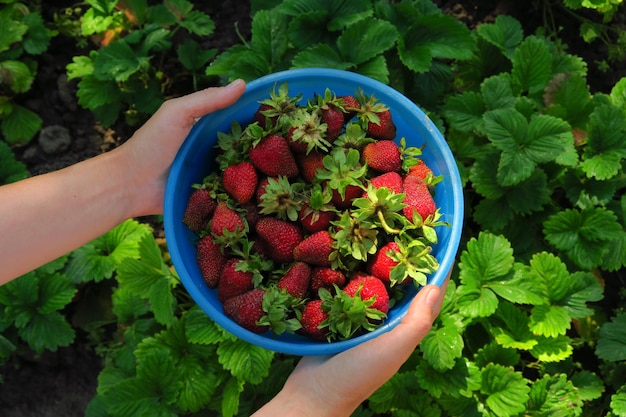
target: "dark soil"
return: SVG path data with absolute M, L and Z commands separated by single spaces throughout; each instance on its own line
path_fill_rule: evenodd
M 89 111 L 79 108 L 75 98 L 76 85 L 65 78 L 66 66 L 74 56 L 84 54 L 69 38 L 55 37 L 46 55 L 41 56 L 36 84 L 23 103 L 43 118 L 43 126 L 63 126 L 68 130 L 72 141 L 68 149 L 51 154 L 45 153 L 36 139 L 26 147 L 15 149 L 16 156 L 26 164 L 31 174 L 35 175 L 56 170 L 112 149 L 130 137 L 134 131 L 121 123 L 106 129 L 98 125 Z M 0 370 L 5 382 L 0 385 L 0 409 L 4 417 L 83 416 L 86 405 L 94 397 L 102 360 L 88 344 L 76 342 L 72 346 L 37 357 L 31 354 L 21 355 Z M 450 1 L 434 1 L 440 8 L 472 27 L 484 22 L 493 21 L 498 14 L 511 14 L 522 22 L 527 34 L 532 33 L 542 22 L 542 12 L 527 4 L 532 2 L 478 0 Z M 205 40 L 204 46 L 222 50 L 240 42 L 237 31 L 245 37 L 250 34 L 249 2 L 234 0 L 193 2 L 213 18 L 217 26 L 213 36 Z M 588 81 L 593 91 L 608 92 L 615 82 L 626 75 L 626 63 L 613 64 L 611 73 L 600 72 L 594 62 L 607 56 L 603 45 L 587 45 L 580 40 L 576 23 L 566 13 L 558 13 L 555 17 L 562 30 L 558 36 L 569 46 L 569 52 L 581 56 L 589 65 Z M 46 0 L 45 12 L 51 14 L 75 3 L 61 0 Z M 79 338 L 89 339 L 79 332 Z M 190 92 L 182 89 L 180 95 Z

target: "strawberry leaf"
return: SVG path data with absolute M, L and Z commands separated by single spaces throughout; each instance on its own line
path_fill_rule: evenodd
M 599 337 L 595 351 L 597 356 L 602 359 L 607 361 L 616 362 L 626 360 L 626 313 L 621 313 L 612 318 L 611 321 L 603 324 L 598 333 Z
M 491 363 L 481 370 L 481 394 L 486 396 L 485 403 L 492 412 L 497 415 L 515 415 L 522 412 L 526 409 L 526 405 L 530 388 L 527 380 L 523 377 L 521 373 L 504 366 Z
M 552 54 L 545 41 L 536 36 L 529 36 L 523 41 L 515 51 L 513 61 L 513 67 L 511 73 L 515 82 L 519 84 L 523 90 L 528 92 L 531 96 L 542 94 L 545 88 L 552 76 Z
M 589 178 L 596 178 L 599 180 L 606 180 L 611 178 L 618 174 L 622 168 L 622 161 L 626 156 L 626 146 L 623 139 L 626 134 L 626 114 L 621 108 L 611 105 L 605 105 L 599 107 L 591 114 L 588 128 L 589 135 L 582 159 L 582 167 Z
M 348 62 L 358 65 L 362 64 L 385 52 L 395 45 L 398 35 L 397 29 L 390 23 L 386 21 L 374 18 L 366 18 L 347 27 L 342 33 L 337 40 L 337 47 L 341 56 Z M 353 45 L 360 45 L 363 47 L 355 48 Z
M 515 50 L 522 41 L 524 36 L 523 30 L 519 21 L 511 16 L 503 15 L 496 16 L 495 22 L 482 24 L 476 28 L 476 33 L 482 38 L 502 51 L 502 52 L 508 59 L 513 60 Z
M 571 357 L 573 350 L 572 339 L 564 335 L 560 335 L 555 337 L 549 337 L 537 336 L 537 344 L 529 351 L 533 356 L 539 360 L 545 362 L 559 362 Z
M 521 310 L 515 307 L 515 305 L 509 302 L 500 302 L 495 316 L 500 319 L 504 325 L 493 329 L 494 337 L 495 341 L 500 345 L 505 348 L 524 350 L 530 350 L 539 343 L 529 327 L 529 317 Z
M 458 358 L 461 358 L 464 344 L 461 325 L 454 320 L 445 320 L 443 324 L 432 329 L 424 338 L 420 343 L 419 348 L 423 353 L 424 357 L 432 367 L 439 371 L 449 370 L 454 368 Z
M 241 380 L 249 382 L 253 384 L 260 384 L 269 373 L 269 369 L 275 353 L 265 349 L 248 343 L 239 339 L 235 340 L 226 340 L 219 344 L 217 351 L 219 363 L 235 377 Z

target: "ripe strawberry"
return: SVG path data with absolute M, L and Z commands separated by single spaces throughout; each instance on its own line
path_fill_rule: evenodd
M 319 169 L 325 169 L 322 161 L 325 155 L 325 153 L 314 150 L 306 154 L 302 153 L 296 155 L 296 159 L 300 169 L 300 173 L 306 182 L 311 183 L 315 180 L 317 171 Z
M 263 318 L 265 314 L 263 307 L 263 298 L 266 290 L 256 288 L 226 300 L 223 305 L 223 309 L 226 315 L 232 319 L 241 326 L 248 330 L 258 334 L 264 333 L 269 330 L 269 326 L 265 325 L 258 325 L 257 322 Z
M 374 188 L 386 187 L 393 192 L 398 194 L 403 192 L 403 182 L 402 178 L 400 174 L 396 172 L 388 172 L 371 178 L 370 182 Z
M 337 190 L 333 190 L 333 194 L 332 196 L 331 203 L 339 209 L 346 209 L 352 207 L 352 200 L 355 198 L 361 197 L 363 190 L 361 187 L 354 185 L 350 184 L 346 186 L 345 193 L 345 198 L 342 198 L 340 194 Z
M 362 160 L 371 168 L 379 172 L 399 172 L 402 167 L 402 156 L 399 146 L 391 140 L 380 140 L 368 144 L 363 148 L 362 155 Z
M 391 111 L 387 109 L 376 113 L 377 117 L 378 115 L 379 122 L 369 121 L 367 124 L 367 129 L 368 135 L 375 139 L 384 140 L 391 140 L 395 139 L 396 135 L 396 126 L 392 119 Z
M 415 176 L 405 176 L 403 183 L 403 188 L 406 195 L 404 202 L 407 206 L 403 208 L 403 214 L 412 222 L 414 213 L 417 212 L 423 220 L 432 215 L 436 212 L 436 205 L 428 187 L 423 180 L 420 179 Z
M 352 96 L 346 96 L 342 96 L 338 97 L 342 100 L 343 104 L 344 122 L 346 122 L 353 118 L 357 114 L 357 110 L 361 108 L 360 104 L 356 97 Z
M 192 191 L 187 204 L 183 217 L 183 223 L 193 232 L 198 233 L 205 229 L 217 205 L 216 199 L 211 196 L 211 192 L 203 187 Z
M 219 279 L 223 266 L 226 261 L 226 257 L 223 253 L 219 244 L 215 242 L 215 238 L 211 235 L 206 235 L 198 242 L 196 254 L 197 261 L 202 275 L 205 281 L 210 288 L 214 288 L 218 286 Z
M 294 177 L 298 175 L 298 167 L 296 161 L 287 141 L 284 137 L 277 135 L 269 135 L 260 140 L 256 145 L 250 148 L 249 154 L 252 164 L 261 172 L 269 176 L 279 176 Z
M 241 204 L 247 203 L 255 193 L 258 182 L 257 172 L 253 165 L 249 162 L 245 161 L 237 164 L 226 167 L 223 172 L 222 180 L 223 186 L 228 194 Z
M 311 277 L 311 267 L 307 264 L 303 262 L 295 262 L 289 269 L 284 276 L 280 278 L 277 284 L 278 288 L 285 289 L 287 293 L 298 299 L 304 299 L 308 294 Z
M 389 256 L 389 252 L 399 252 L 400 250 L 399 246 L 394 240 L 384 245 L 380 248 L 378 250 L 368 262 L 367 267 L 367 271 L 372 275 L 387 283 L 390 283 L 390 273 L 392 268 L 396 266 L 399 263 Z
M 294 260 L 294 248 L 303 240 L 302 231 L 298 226 L 291 222 L 285 221 L 269 216 L 264 216 L 258 220 L 255 230 L 266 246 L 270 258 L 276 262 L 290 262 Z
M 245 225 L 243 220 L 236 210 L 230 208 L 226 202 L 219 202 L 214 211 L 210 226 L 211 232 L 218 236 L 223 236 L 225 231 L 232 233 L 239 232 L 243 232 L 245 229 Z
M 358 293 L 362 300 L 368 300 L 375 297 L 374 302 L 370 307 L 378 310 L 383 313 L 387 313 L 389 309 L 389 295 L 386 286 L 380 279 L 375 277 L 375 276 L 363 273 L 356 273 L 346 285 L 343 291 L 350 296 L 353 297 Z
M 327 267 L 314 267 L 311 274 L 311 280 L 310 287 L 313 292 L 317 293 L 320 288 L 325 288 L 329 290 L 333 289 L 335 284 L 336 285 L 341 288 L 345 285 L 346 278 L 344 273 L 338 270 Z
M 341 133 L 343 129 L 345 121 L 344 116 L 341 110 L 337 107 L 331 104 L 325 104 L 321 107 L 322 111 L 321 116 L 321 120 L 327 125 L 325 137 L 327 141 L 332 143 Z
M 246 261 L 236 258 L 229 258 L 224 265 L 221 272 L 217 289 L 218 299 L 223 303 L 228 299 L 248 291 L 254 288 L 253 281 L 253 273 L 245 270 L 241 270 Z
M 301 224 L 304 229 L 311 233 L 314 233 L 323 230 L 327 230 L 331 225 L 331 223 L 336 217 L 337 212 L 323 209 L 319 210 L 314 209 L 308 204 L 304 204 L 301 209 L 299 215 L 299 219 Z
M 278 115 L 271 116 L 267 116 L 263 113 L 270 112 L 270 113 L 275 109 L 269 104 L 261 103 L 253 116 L 253 120 L 258 123 L 261 127 L 266 128 L 270 125 L 274 125 L 277 121 Z
M 327 152 L 332 144 L 326 139 L 327 133 L 327 125 L 323 123 L 322 118 L 318 112 L 311 112 L 304 109 L 300 109 L 295 114 L 288 130 L 285 136 L 291 148 L 294 153 L 308 153 L 314 150 Z
M 261 203 L 262 201 L 262 197 L 266 190 L 265 189 L 269 182 L 269 177 L 264 177 L 259 180 L 256 191 L 255 192 L 255 196 L 257 204 Z
M 322 341 L 326 340 L 327 331 L 327 327 L 320 328 L 323 322 L 328 319 L 328 313 L 323 310 L 322 307 L 323 301 L 319 299 L 315 299 L 306 303 L 302 311 L 301 320 L 302 329 L 305 334 L 315 340 Z
M 433 176 L 433 174 L 432 170 L 428 167 L 424 161 L 420 159 L 417 164 L 414 165 L 410 167 L 408 172 L 407 175 L 415 176 L 423 180 L 425 180 L 429 174 Z
M 294 260 L 305 262 L 312 265 L 323 266 L 330 266 L 331 262 L 329 258 L 333 250 L 333 245 L 334 241 L 329 231 L 327 230 L 322 230 L 308 236 L 294 248 L 293 253 Z

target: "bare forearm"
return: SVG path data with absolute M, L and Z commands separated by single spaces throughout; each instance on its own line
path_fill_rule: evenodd
M 56 172 L 30 178 L 20 182 L 0 187 L 0 285 L 62 255 L 103 234 L 132 214 L 130 204 L 126 195 L 123 180 L 123 164 L 119 164 L 120 153 L 113 151 Z

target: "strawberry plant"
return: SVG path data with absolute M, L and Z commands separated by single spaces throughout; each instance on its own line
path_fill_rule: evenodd
M 30 141 L 41 128 L 42 121 L 38 115 L 19 103 L 17 99 L 20 95 L 30 91 L 37 72 L 37 62 L 36 57 L 46 51 L 49 45 L 50 38 L 56 34 L 53 30 L 48 29 L 39 11 L 19 2 L 10 0 L 4 1 L 0 9 L 0 25 L 3 29 L 0 33 L 0 130 L 5 141 L 10 145 L 24 144 Z
M 78 79 L 78 103 L 91 111 L 106 126 L 113 125 L 120 115 L 124 115 L 126 123 L 133 126 L 153 114 L 175 86 L 184 78 L 191 77 L 192 89 L 201 88 L 207 82 L 200 71 L 216 51 L 203 49 L 194 37 L 208 36 L 213 32 L 215 25 L 209 16 L 194 9 L 193 4 L 186 0 L 166 1 L 152 6 L 143 1 L 121 2 L 115 0 L 88 2 L 89 6 L 79 17 L 81 36 L 98 40 L 98 47 L 90 50 L 88 55 L 75 57 L 67 67 L 68 79 Z M 165 65 L 169 54 L 175 55 L 181 66 L 175 65 L 173 69 Z M 178 42 L 176 34 L 181 31 L 185 31 L 184 41 Z

